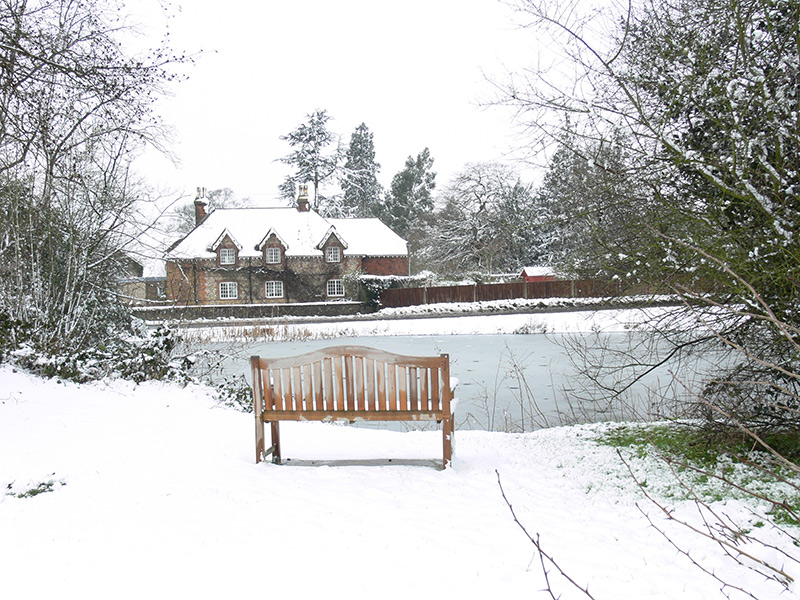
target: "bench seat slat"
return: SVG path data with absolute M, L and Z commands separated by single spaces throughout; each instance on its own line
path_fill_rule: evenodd
M 438 421 L 444 419 L 444 414 L 439 412 L 421 411 L 384 411 L 377 413 L 367 413 L 360 411 L 299 411 L 294 410 L 290 411 L 267 411 L 263 413 L 262 418 L 264 422 L 277 421 L 326 421 L 347 420 L 352 422 L 365 421 Z

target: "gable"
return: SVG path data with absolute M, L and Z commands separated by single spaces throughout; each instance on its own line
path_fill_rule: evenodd
M 262 251 L 267 244 L 276 241 L 282 245 L 285 250 L 289 248 L 289 244 L 282 238 L 278 232 L 273 229 L 275 228 L 270 228 L 268 232 L 264 236 L 260 242 L 256 245 L 255 250 Z
M 331 238 L 338 243 L 345 249 L 349 248 L 347 243 L 336 230 L 335 226 L 331 225 L 323 237 L 322 240 L 316 247 L 321 250 L 327 245 L 331 244 Z
M 226 228 L 222 232 L 212 244 L 209 248 L 210 252 L 215 252 L 227 241 L 234 245 L 237 249 L 237 251 L 241 252 L 242 246 L 230 233 Z

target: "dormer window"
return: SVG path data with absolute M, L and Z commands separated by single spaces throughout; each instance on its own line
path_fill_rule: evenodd
M 327 246 L 325 253 L 325 259 L 327 263 L 337 263 L 341 261 L 341 249 L 337 246 Z
M 265 262 L 268 264 L 281 264 L 281 249 L 277 247 L 266 247 L 265 250 Z
M 220 265 L 236 265 L 236 250 L 233 248 L 220 248 L 219 253 L 219 259 Z

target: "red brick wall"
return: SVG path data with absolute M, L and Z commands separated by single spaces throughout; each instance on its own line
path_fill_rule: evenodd
M 205 283 L 206 275 L 205 270 L 196 268 L 193 261 L 184 261 L 179 264 L 169 260 L 166 264 L 167 279 L 166 284 L 166 298 L 179 304 L 187 304 L 204 303 L 206 299 Z
M 190 289 L 188 281 L 176 263 L 170 261 L 166 263 L 166 273 L 167 277 L 166 288 L 167 299 L 182 304 L 187 304 L 190 296 Z
M 362 269 L 366 274 L 375 275 L 408 275 L 408 257 L 364 257 L 362 260 Z

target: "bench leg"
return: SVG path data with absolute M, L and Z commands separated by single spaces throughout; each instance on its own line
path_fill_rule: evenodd
M 443 420 L 443 468 L 446 468 L 451 465 L 452 459 L 453 425 L 453 415 L 451 415 Z
M 265 425 L 257 414 L 255 421 L 256 430 L 255 431 L 256 453 L 256 463 L 261 462 L 265 454 L 265 442 L 264 438 L 265 434 Z
M 280 434 L 279 429 L 279 422 L 273 421 L 271 424 L 272 448 L 273 463 L 277 464 L 281 464 Z

